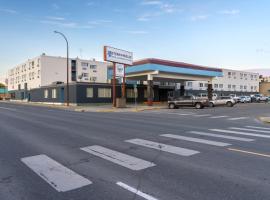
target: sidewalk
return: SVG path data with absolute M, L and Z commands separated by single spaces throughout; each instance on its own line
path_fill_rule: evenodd
M 128 112 L 140 112 L 148 110 L 156 110 L 163 109 L 167 108 L 167 104 L 159 104 L 151 106 L 147 106 L 146 104 L 139 104 L 136 106 L 133 104 L 127 104 L 127 108 L 114 108 L 113 109 L 112 104 L 96 104 L 84 106 L 77 106 L 71 105 L 68 107 L 64 105 L 54 104 L 36 103 L 32 102 L 14 101 L 3 101 L 1 102 L 12 104 L 16 104 L 30 106 L 36 106 L 43 107 L 60 109 L 73 111 L 80 112 Z

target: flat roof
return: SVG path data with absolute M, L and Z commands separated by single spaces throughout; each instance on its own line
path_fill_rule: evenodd
M 148 59 L 138 60 L 140 61 L 135 61 L 131 67 L 134 66 L 142 65 L 147 64 L 155 64 L 169 66 L 174 67 L 185 68 L 199 70 L 213 71 L 218 72 L 222 72 L 222 69 L 218 68 L 215 68 L 198 65 L 186 63 L 184 62 L 179 62 L 166 60 L 153 58 L 146 58 Z

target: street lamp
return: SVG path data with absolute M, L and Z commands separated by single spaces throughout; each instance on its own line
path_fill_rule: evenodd
M 55 34 L 59 34 L 65 39 L 67 46 L 67 106 L 69 106 L 69 44 L 67 39 L 65 35 L 62 33 L 58 31 L 54 31 Z

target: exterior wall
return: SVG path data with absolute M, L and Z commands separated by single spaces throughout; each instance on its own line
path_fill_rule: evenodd
M 260 85 L 260 94 L 264 95 L 265 96 L 270 96 L 270 82 L 261 82 Z
M 8 89 L 9 91 L 26 90 L 30 90 L 41 87 L 50 85 L 55 82 L 62 82 L 66 83 L 66 58 L 42 55 L 40 56 L 29 60 L 24 63 L 19 65 L 8 71 L 8 80 L 9 84 Z M 78 58 L 69 60 L 70 71 L 69 78 L 70 82 L 87 82 L 89 83 L 94 82 L 107 83 L 107 67 L 108 63 L 103 62 L 99 62 L 91 60 L 82 60 Z M 76 60 L 76 69 L 72 69 L 72 60 Z M 76 75 L 74 80 L 72 80 L 72 70 L 75 71 Z M 82 66 L 82 62 L 88 65 L 86 66 Z
M 213 86 L 214 92 L 222 92 L 237 93 L 255 93 L 259 92 L 259 75 L 258 73 L 254 73 L 239 71 L 223 69 L 223 77 L 218 77 L 214 78 L 212 82 Z M 206 91 L 207 89 L 207 85 L 208 83 L 204 81 L 188 81 L 185 86 L 186 90 L 197 90 Z
M 44 86 L 51 85 L 52 83 L 57 81 L 62 82 L 66 82 L 67 59 L 65 58 L 59 57 L 45 56 L 41 56 L 41 83 L 40 85 L 36 85 L 34 88 L 42 87 Z
M 8 71 L 8 90 L 11 91 L 22 89 L 30 89 L 38 87 L 40 87 L 41 83 L 40 64 L 40 57 L 35 57 L 37 58 L 30 59 L 27 61 L 19 65 Z

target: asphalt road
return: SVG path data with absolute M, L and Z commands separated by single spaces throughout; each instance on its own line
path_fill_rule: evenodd
M 133 113 L 83 113 L 40 107 L 0 103 L 0 200 L 135 200 L 266 200 L 270 200 L 270 126 L 263 124 L 255 118 L 261 115 L 270 117 L 270 104 L 258 104 L 238 105 L 233 108 L 219 108 L 199 110 L 189 109 L 167 110 L 168 109 Z

